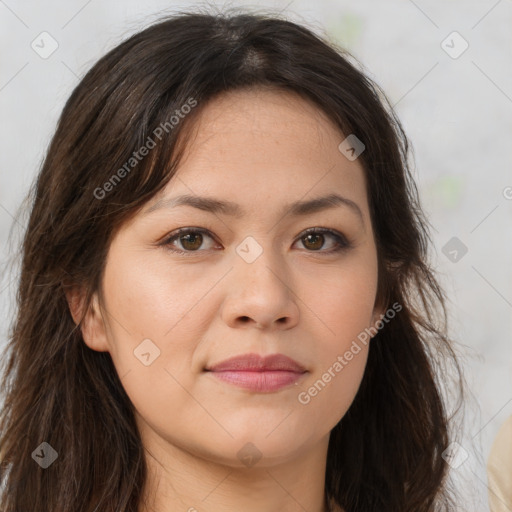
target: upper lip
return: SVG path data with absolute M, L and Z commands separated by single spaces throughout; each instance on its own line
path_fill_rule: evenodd
M 233 357 L 213 365 L 205 368 L 208 371 L 261 371 L 288 371 L 300 373 L 304 373 L 306 369 L 296 361 L 282 354 L 276 354 L 263 356 L 253 353 Z

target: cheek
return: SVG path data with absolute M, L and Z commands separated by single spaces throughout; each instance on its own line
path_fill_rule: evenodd
M 318 427 L 332 429 L 347 412 L 356 395 L 365 371 L 370 341 L 369 328 L 373 307 L 374 295 L 369 287 L 368 293 L 363 293 L 360 288 L 346 288 L 322 295 L 323 308 L 319 309 L 327 329 L 322 329 L 323 335 L 317 337 L 316 362 L 313 372 L 297 392 L 297 399 L 309 417 L 322 422 Z
M 116 266 L 106 267 L 104 286 L 106 306 L 108 310 L 110 354 L 124 389 L 139 415 L 151 424 L 152 428 L 171 431 L 178 428 L 181 422 L 174 411 L 190 409 L 190 396 L 183 389 L 191 389 L 193 384 L 193 355 L 201 336 L 201 322 L 197 321 L 199 316 L 203 318 L 209 316 L 205 303 L 199 302 L 209 288 L 189 286 L 183 276 L 174 276 L 162 266 L 135 265 L 118 257 Z M 201 410 L 198 406 L 191 415 L 191 422 L 202 423 Z M 202 284 L 207 287 L 209 283 L 207 278 Z
M 315 324 L 321 327 L 315 335 L 317 345 L 315 357 L 318 362 L 310 378 L 302 385 L 297 397 L 298 401 L 312 417 L 321 418 L 330 428 L 334 427 L 347 411 L 356 395 L 365 371 L 369 347 L 372 321 L 377 282 L 376 266 L 368 264 L 368 260 L 362 263 L 354 261 L 353 265 L 343 267 L 327 282 L 321 282 L 317 294 L 309 295 L 308 308 L 316 314 Z
M 111 258 L 107 263 L 104 280 L 105 299 L 109 329 L 108 333 L 110 353 L 117 371 L 128 394 L 134 403 L 144 405 L 149 395 L 153 404 L 172 404 L 181 393 L 175 388 L 177 382 L 188 384 L 194 351 L 200 339 L 205 320 L 211 316 L 208 310 L 208 301 L 200 301 L 214 285 L 216 276 L 207 276 L 191 285 L 191 281 L 184 276 L 171 271 L 161 261 L 149 263 L 143 252 L 129 256 L 129 251 L 112 251 Z
M 336 270 L 331 270 L 329 274 L 313 275 L 309 274 L 303 285 L 303 293 L 307 300 L 307 307 L 317 319 L 323 335 L 323 346 L 325 351 L 329 353 L 341 351 L 366 328 L 371 326 L 377 288 L 377 275 L 376 262 L 373 257 L 363 258 L 357 257 L 340 264 Z
M 136 251 L 128 247 L 124 252 L 121 245 L 113 250 L 105 272 L 104 287 L 116 329 L 123 328 L 125 333 L 129 332 L 133 339 L 153 338 L 164 343 L 173 337 L 174 332 L 181 329 L 181 324 L 198 318 L 199 312 L 203 313 L 205 301 L 204 297 L 215 285 L 219 275 L 215 273 L 202 275 L 201 279 L 197 279 L 197 270 L 176 270 L 163 252 L 157 254 L 145 251 Z

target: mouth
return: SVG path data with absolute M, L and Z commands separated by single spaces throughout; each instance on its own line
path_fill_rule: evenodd
M 296 383 L 308 372 L 302 365 L 290 358 L 281 354 L 276 354 L 263 357 L 257 354 L 246 354 L 241 356 L 237 356 L 205 368 L 205 371 L 209 372 L 216 378 L 227 383 L 256 392 L 272 392 L 289 386 Z

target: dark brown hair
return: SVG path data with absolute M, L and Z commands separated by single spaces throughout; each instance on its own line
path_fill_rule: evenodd
M 67 101 L 40 171 L 29 194 L 30 215 L 22 243 L 16 317 L 10 327 L 2 386 L 4 402 L 0 420 L 0 509 L 4 512 L 66 512 L 137 511 L 146 479 L 146 463 L 131 404 L 108 353 L 89 350 L 70 314 L 65 292 L 71 285 L 85 288 L 84 317 L 94 291 L 101 291 L 102 274 L 109 246 L 118 228 L 171 180 L 181 156 L 181 145 L 203 106 L 225 91 L 263 86 L 296 93 L 312 101 L 334 121 L 343 135 L 355 134 L 366 146 L 359 158 L 364 170 L 379 263 L 378 301 L 384 305 L 398 302 L 403 308 L 373 339 L 362 384 L 349 410 L 330 434 L 325 487 L 327 499 L 351 512 L 427 512 L 453 510 L 454 495 L 447 485 L 448 464 L 441 455 L 450 442 L 450 417 L 442 390 L 451 374 L 463 397 L 461 370 L 447 332 L 445 298 L 427 261 L 430 238 L 408 162 L 409 143 L 389 102 L 379 86 L 368 78 L 349 53 L 306 28 L 277 16 L 244 12 L 212 13 L 198 11 L 175 14 L 130 37 L 101 58 L 82 79 Z M 113 186 L 105 186 L 161 126 L 192 97 L 198 105 L 155 143 L 155 147 Z M 45 470 L 33 461 L 32 452 L 45 441 L 58 452 L 58 460 Z

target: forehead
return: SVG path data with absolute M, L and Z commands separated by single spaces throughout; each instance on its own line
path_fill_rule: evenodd
M 236 203 L 247 203 L 250 209 L 260 209 L 264 205 L 286 203 L 336 192 L 360 204 L 361 209 L 366 209 L 366 190 L 363 166 L 356 160 L 350 161 L 337 148 L 346 137 L 318 106 L 295 93 L 281 90 L 259 88 L 255 89 L 230 91 L 215 98 L 202 107 L 190 130 L 183 157 L 173 178 L 154 200 L 179 194 L 222 197 Z
M 206 144 L 212 139 L 211 144 L 218 147 L 217 155 L 228 149 L 232 155 L 234 149 L 245 150 L 248 157 L 253 158 L 257 156 L 266 157 L 258 149 L 259 145 L 271 146 L 284 152 L 293 151 L 296 156 L 316 156 L 319 151 L 324 151 L 342 136 L 341 131 L 316 104 L 294 92 L 281 89 L 260 87 L 250 89 L 236 90 L 223 93 L 206 104 L 202 110 L 195 124 L 196 145 L 193 149 L 197 152 L 201 150 L 198 146 Z M 242 147 L 234 148 L 236 142 L 247 143 Z

